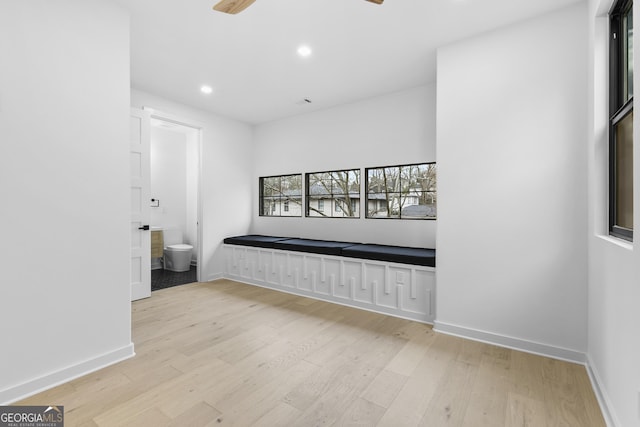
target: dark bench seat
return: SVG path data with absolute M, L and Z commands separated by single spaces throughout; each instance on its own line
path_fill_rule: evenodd
M 354 245 L 354 243 L 330 241 L 307 239 L 301 239 L 295 238 L 293 239 L 281 240 L 274 243 L 274 249 L 312 253 L 328 255 L 341 256 L 344 248 Z
M 225 238 L 223 243 L 228 244 L 276 249 L 290 251 L 312 253 L 382 261 L 431 267 L 436 267 L 436 250 L 432 249 L 373 244 L 367 244 L 318 240 L 257 235 L 247 235 Z
M 223 243 L 228 244 L 256 247 L 269 248 L 274 248 L 274 243 L 284 240 L 291 239 L 288 237 L 280 237 L 257 235 L 246 235 L 242 236 L 238 236 L 225 238 Z
M 418 248 L 371 244 L 357 244 L 344 248 L 341 253 L 341 256 L 399 263 L 435 267 L 435 263 L 436 253 L 435 249 Z

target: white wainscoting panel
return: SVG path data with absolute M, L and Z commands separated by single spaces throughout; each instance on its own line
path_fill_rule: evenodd
M 435 318 L 434 301 L 436 289 L 435 276 L 435 268 L 370 260 L 252 247 L 225 244 L 225 278 L 241 282 L 381 313 L 432 324 Z

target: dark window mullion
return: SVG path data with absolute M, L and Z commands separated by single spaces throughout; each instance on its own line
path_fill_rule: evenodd
M 259 178 L 259 216 L 276 217 L 289 217 L 294 215 L 283 215 L 284 209 L 284 202 L 299 199 L 302 204 L 302 190 L 299 196 L 290 196 L 285 194 L 284 184 L 285 180 L 291 184 L 291 177 L 297 178 L 301 174 L 293 174 L 289 175 L 273 176 Z M 265 185 L 270 189 L 268 195 L 265 195 Z M 277 205 L 279 208 L 278 214 L 274 214 Z M 298 180 L 294 180 L 294 184 L 301 184 Z M 268 198 L 268 205 L 266 202 Z

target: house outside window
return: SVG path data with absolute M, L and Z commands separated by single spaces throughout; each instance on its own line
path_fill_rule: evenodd
M 420 164 L 380 167 L 366 169 L 366 196 L 367 218 L 406 219 L 436 219 L 437 194 L 436 189 L 436 163 L 422 163 Z
M 306 174 L 306 217 L 339 218 L 360 218 L 359 208 L 360 192 L 360 169 L 345 170 L 320 172 Z
M 260 216 L 291 217 L 302 217 L 302 174 L 296 174 L 294 175 L 286 175 L 267 177 L 262 177 L 259 179 L 260 193 L 259 197 L 260 211 Z
M 618 0 L 614 5 L 610 14 L 610 114 L 609 137 L 609 233 L 616 237 L 631 241 L 633 240 L 633 152 L 634 148 L 633 131 L 633 0 Z

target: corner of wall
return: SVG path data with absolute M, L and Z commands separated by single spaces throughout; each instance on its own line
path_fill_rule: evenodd
M 612 409 L 613 407 L 612 402 L 607 394 L 600 376 L 593 362 L 587 353 L 586 358 L 585 366 L 593 389 L 600 407 L 601 411 L 606 423 L 610 427 L 622 426 Z

